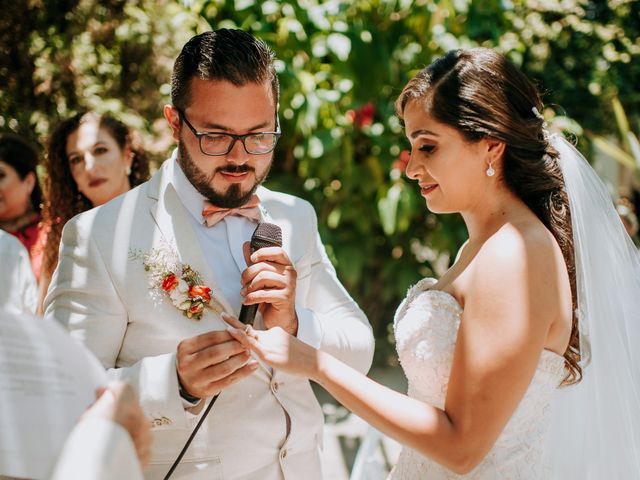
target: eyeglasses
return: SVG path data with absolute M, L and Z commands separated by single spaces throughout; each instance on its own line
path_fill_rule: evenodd
M 233 148 L 237 140 L 241 141 L 246 152 L 250 154 L 256 155 L 269 153 L 273 151 L 281 134 L 280 132 L 260 132 L 238 135 L 222 132 L 198 132 L 188 120 L 183 112 L 176 107 L 178 114 L 192 132 L 198 138 L 200 148 L 203 154 L 210 156 L 220 156 L 228 154 Z

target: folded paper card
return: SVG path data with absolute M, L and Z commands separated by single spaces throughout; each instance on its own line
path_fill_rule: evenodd
M 43 480 L 49 476 L 66 438 L 85 409 L 94 401 L 96 388 L 107 384 L 107 375 L 100 363 L 88 350 L 73 340 L 57 322 L 31 316 L 0 312 L 0 475 Z

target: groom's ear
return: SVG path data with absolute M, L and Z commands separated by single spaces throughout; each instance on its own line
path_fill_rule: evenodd
M 180 125 L 180 118 L 177 109 L 172 105 L 167 104 L 164 107 L 163 111 L 165 118 L 169 124 L 172 130 L 172 136 L 174 140 L 179 141 Z

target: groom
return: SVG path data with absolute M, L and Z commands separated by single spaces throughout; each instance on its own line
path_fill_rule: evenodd
M 243 31 L 222 29 L 192 37 L 176 60 L 172 78 L 172 103 L 163 111 L 179 147 L 150 181 L 107 204 L 75 217 L 64 228 L 59 265 L 46 298 L 46 315 L 54 317 L 99 357 L 112 376 L 133 384 L 153 425 L 154 451 L 147 479 L 162 479 L 213 396 L 217 401 L 172 478 L 181 479 L 321 479 L 319 452 L 324 418 L 308 382 L 256 363 L 228 333 L 219 313 L 225 311 L 237 316 L 242 303 L 262 305 L 255 324 L 266 329 L 279 326 L 308 343 L 327 351 L 365 373 L 371 364 L 374 342 L 366 317 L 338 281 L 319 238 L 315 212 L 306 201 L 259 186 L 269 173 L 279 132 L 277 117 L 279 89 L 272 52 L 263 42 Z M 258 220 L 274 223 L 282 228 L 283 246 L 259 250 L 251 259 L 243 244 L 249 240 Z

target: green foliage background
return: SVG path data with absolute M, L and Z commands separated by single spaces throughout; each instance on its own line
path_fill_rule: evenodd
M 538 83 L 549 106 L 546 116 L 580 131 L 615 134 L 615 122 L 610 106 L 613 98 L 619 98 L 635 130 L 639 131 L 640 81 L 640 0 L 481 0 L 339 0 L 323 1 L 185 0 L 178 2 L 151 0 L 1 0 L 3 14 L 0 18 L 0 129 L 17 131 L 43 144 L 53 124 L 84 107 L 113 113 L 135 128 L 157 163 L 166 157 L 173 145 L 161 114 L 162 104 L 169 102 L 170 71 L 180 48 L 192 35 L 212 28 L 233 27 L 249 30 L 262 38 L 276 51 L 282 90 L 280 116 L 284 134 L 276 152 L 276 161 L 267 185 L 309 199 L 318 211 L 321 233 L 344 284 L 368 314 L 379 339 L 388 338 L 391 319 L 408 286 L 424 276 L 442 273 L 467 234 L 458 215 L 435 216 L 427 211 L 415 185 L 402 176 L 400 157 L 407 145 L 392 106 L 405 81 L 435 57 L 455 47 L 491 46 L 506 54 Z M 394 356 L 381 341 L 378 361 Z

